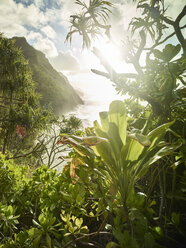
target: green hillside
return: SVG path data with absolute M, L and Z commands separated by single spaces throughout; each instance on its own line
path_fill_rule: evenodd
M 29 62 L 29 64 L 33 72 L 33 79 L 36 84 L 37 93 L 38 91 L 42 97 L 40 101 L 42 106 L 43 105 L 47 106 L 51 103 L 53 109 L 56 114 L 60 114 L 71 110 L 79 104 L 83 104 L 83 102 L 76 92 L 70 84 L 67 78 L 62 74 L 57 72 L 51 65 L 48 60 L 42 52 L 35 49 L 30 45 L 29 45 L 24 37 L 12 37 L 15 41 L 15 46 L 20 47 L 25 57 Z

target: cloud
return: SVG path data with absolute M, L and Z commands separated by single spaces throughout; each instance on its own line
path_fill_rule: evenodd
M 80 69 L 80 65 L 77 59 L 72 53 L 71 51 L 66 51 L 68 52 L 59 52 L 58 56 L 50 59 L 50 61 L 55 68 L 60 71 L 79 71 Z
M 43 38 L 41 34 L 42 33 L 31 31 L 26 35 L 27 40 L 34 41 L 36 41 Z
M 58 55 L 58 53 L 54 43 L 50 40 L 47 38 L 40 38 L 42 39 L 38 39 L 36 43 L 34 43 L 34 47 L 39 50 L 46 54 L 47 57 L 54 57 Z
M 5 1 L 6 0 L 2 0 L 0 1 L 1 17 L 5 19 L 3 20 L 9 21 L 10 24 L 13 20 L 13 22 L 22 25 L 26 25 L 34 27 L 42 27 L 40 26 L 48 22 L 43 12 L 41 11 L 33 4 L 26 6 L 21 3 L 16 4 L 13 0 L 9 0 Z M 7 17 L 8 15 L 8 19 Z
M 53 28 L 48 25 L 46 27 L 45 25 L 42 29 L 41 27 L 41 30 L 48 38 L 55 39 L 56 35 L 56 33 Z
M 28 32 L 26 28 L 21 25 L 14 23 L 11 24 L 11 25 L 8 23 L 4 23 L 3 27 L 2 25 L 0 31 L 0 32 L 4 33 L 8 38 L 12 38 L 14 36 L 24 36 L 26 37 Z M 0 24 L 1 22 L 1 17 L 0 19 Z
M 111 30 L 113 38 L 119 42 L 125 38 L 128 32 L 128 27 L 130 22 L 133 17 L 138 17 L 139 15 L 140 14 L 136 12 L 136 6 L 133 2 L 127 3 L 123 1 L 115 0 L 114 8 L 112 9 L 112 13 L 110 19 L 111 24 L 112 28 Z
M 0 0 L 0 32 L 3 32 L 6 36 L 10 38 L 14 36 L 22 36 L 26 37 L 28 41 L 32 43 L 36 49 L 40 50 L 45 53 L 48 57 L 57 56 L 58 54 L 55 43 L 50 40 L 51 39 L 55 40 L 56 34 L 54 30 L 49 24 L 52 19 L 51 15 L 55 16 L 55 12 L 54 10 L 48 15 L 39 9 L 39 5 L 42 6 L 45 2 L 41 0 L 31 0 L 29 1 L 21 0 L 21 2 L 17 3 L 12 0 Z M 37 5 L 34 3 L 37 2 Z

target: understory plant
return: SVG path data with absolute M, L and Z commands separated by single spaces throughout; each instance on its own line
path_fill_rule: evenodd
M 142 247 L 143 244 L 148 243 L 149 238 L 154 245 L 156 239 L 161 232 L 157 233 L 157 237 L 152 232 L 156 233 L 156 229 L 153 229 L 149 221 L 152 218 L 158 217 L 156 212 L 153 209 L 153 205 L 156 205 L 156 201 L 147 197 L 143 189 L 137 182 L 146 175 L 149 169 L 155 162 L 157 167 L 160 160 L 172 153 L 181 146 L 181 141 L 174 143 L 166 143 L 164 137 L 169 128 L 175 121 L 166 123 L 149 132 L 147 127 L 148 121 L 142 130 L 136 130 L 127 131 L 127 118 L 125 106 L 122 101 L 115 101 L 110 104 L 109 112 L 101 112 L 100 117 L 101 125 L 95 120 L 94 125 L 96 136 L 79 137 L 72 135 L 62 135 L 61 139 L 58 143 L 69 144 L 74 148 L 75 154 L 70 164 L 70 173 L 72 178 L 75 182 L 79 180 L 84 180 L 81 171 L 88 167 L 96 173 L 105 183 L 100 185 L 98 180 L 99 187 L 103 193 L 107 187 L 106 195 L 101 195 L 104 197 L 105 211 L 112 215 L 112 230 L 115 237 L 118 240 L 120 247 Z M 99 159 L 99 163 L 93 162 Z M 149 247 L 147 245 L 143 247 Z M 81 169 L 79 170 L 79 165 Z

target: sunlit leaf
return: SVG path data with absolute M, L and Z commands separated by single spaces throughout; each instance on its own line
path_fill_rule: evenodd
M 81 218 L 76 218 L 75 223 L 78 228 L 80 228 L 83 223 L 83 219 Z
M 106 112 L 100 112 L 99 114 L 100 118 L 103 131 L 107 132 L 109 128 L 108 113 L 109 112 L 104 111 Z
M 126 146 L 123 147 L 122 152 L 123 156 L 122 154 L 123 159 L 127 160 L 128 161 L 134 161 L 138 159 L 142 152 L 144 147 L 137 141 L 133 139 L 127 142 Z M 125 159 L 124 157 L 125 155 Z
M 134 139 L 144 146 L 150 146 L 151 144 L 151 142 L 148 138 L 148 137 L 142 134 L 138 133 L 130 133 L 129 132 L 128 137 Z
M 90 136 L 86 137 L 83 137 L 83 144 L 86 146 L 94 146 L 103 142 L 107 142 L 108 140 L 107 139 L 95 136 Z
M 126 141 L 126 130 L 127 126 L 126 113 L 125 104 L 121 101 L 117 100 L 112 102 L 109 107 L 109 111 L 108 116 L 109 122 L 115 123 L 118 128 L 120 137 L 124 145 L 125 145 Z
M 165 133 L 168 129 L 175 121 L 171 121 L 173 122 L 166 123 L 162 125 L 157 127 L 157 128 L 153 130 L 147 135 L 148 139 L 152 142 L 150 147 L 154 146 L 155 142 L 161 137 L 164 135 L 165 135 Z

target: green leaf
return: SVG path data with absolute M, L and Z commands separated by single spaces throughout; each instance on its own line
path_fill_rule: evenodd
M 83 137 L 83 141 L 84 145 L 89 146 L 94 146 L 100 143 L 104 142 L 108 142 L 108 140 L 107 139 L 95 136 L 90 136 L 86 137 Z
M 47 232 L 46 237 L 46 241 L 48 248 L 49 248 L 53 247 L 51 245 L 51 238 Z
M 159 59 L 164 60 L 164 57 L 162 52 L 157 49 L 154 49 L 153 52 L 155 57 Z
M 33 219 L 32 221 L 33 223 L 34 224 L 38 226 L 40 225 L 38 222 Z
M 129 137 L 136 140 L 137 141 L 144 146 L 150 146 L 151 144 L 151 142 L 148 137 L 142 134 L 138 133 L 131 133 L 127 136 Z
M 102 143 L 101 143 L 97 145 L 92 147 L 92 148 L 96 153 L 97 155 L 102 157 L 102 158 L 106 163 L 110 164 L 110 165 L 114 163 L 113 156 L 112 157 L 113 152 L 111 148 L 110 143 L 104 142 Z M 107 134 L 103 131 L 102 130 L 100 126 L 97 121 L 94 121 L 94 126 L 96 134 L 99 137 L 103 137 L 108 139 L 109 138 Z
M 126 143 L 126 132 L 127 124 L 126 113 L 125 104 L 121 101 L 117 100 L 112 102 L 109 107 L 109 111 L 108 116 L 109 122 L 114 123 L 115 123 L 118 128 L 120 137 L 124 146 Z
M 149 150 L 144 151 L 144 157 L 140 160 L 136 169 L 135 175 L 138 177 L 142 177 L 146 172 L 148 170 L 149 166 L 161 159 L 165 156 L 172 154 L 177 148 L 179 148 L 182 143 L 180 142 L 167 146 L 165 146 L 162 148 L 156 147 L 156 146 Z
M 155 144 L 156 140 L 157 140 L 165 134 L 168 129 L 175 121 L 171 121 L 173 122 L 166 123 L 160 126 L 153 130 L 147 135 L 148 139 L 152 142 L 151 145 L 151 147 Z
M 109 128 L 108 113 L 109 112 L 104 111 L 106 112 L 100 112 L 99 114 L 101 122 L 102 128 L 104 132 L 107 132 Z
M 181 45 L 179 44 L 175 46 L 171 44 L 167 44 L 163 50 L 162 52 L 157 49 L 154 49 L 153 52 L 155 57 L 164 61 L 167 62 L 171 61 L 180 51 L 181 49 Z
M 75 221 L 76 226 L 79 228 L 80 228 L 83 222 L 83 219 L 82 218 L 78 219 L 78 217 Z
M 154 229 L 158 235 L 162 236 L 163 233 L 161 227 L 158 226 L 157 225 Z
M 144 241 L 144 247 L 147 248 L 151 248 L 155 247 L 155 242 L 154 238 L 150 232 L 146 233 L 145 234 L 144 239 L 145 243 Z
M 56 217 L 52 217 L 52 219 L 49 215 L 48 218 L 51 218 L 49 222 L 50 227 L 51 226 L 55 223 L 56 219 Z M 52 216 L 52 215 L 51 214 L 51 216 Z
M 137 141 L 133 139 L 130 139 L 127 143 L 127 145 L 122 148 L 122 159 L 123 157 L 123 160 L 125 155 L 125 160 L 128 161 L 134 161 L 138 159 L 142 152 L 144 148 L 143 145 L 142 145 Z
M 46 218 L 44 214 L 42 213 L 41 213 L 38 218 L 39 221 L 41 225 L 44 225 L 46 222 Z
M 33 248 L 38 248 L 42 235 L 43 234 L 40 234 L 34 239 L 33 244 Z
M 109 143 L 103 142 L 105 143 L 101 143 L 93 147 L 92 148 L 98 156 L 101 156 L 102 158 L 106 163 L 111 165 L 114 164 L 114 160 L 112 156 L 112 152 L 113 154 L 111 147 Z
M 174 58 L 180 51 L 181 49 L 181 45 L 179 44 L 175 46 L 171 44 L 167 44 L 163 50 L 163 52 L 164 60 L 168 62 Z
M 119 159 L 121 150 L 123 145 L 122 141 L 119 134 L 119 130 L 115 123 L 111 123 L 113 122 L 109 123 L 108 138 L 110 142 L 111 148 L 114 154 L 114 156 L 116 159 L 117 160 Z
M 120 246 L 116 243 L 114 242 L 113 242 L 109 242 L 108 244 L 107 242 L 106 248 L 116 248 Z
M 178 227 L 180 222 L 180 214 L 178 213 L 173 212 L 171 218 L 172 222 L 174 223 L 176 227 Z
M 94 124 L 95 132 L 98 137 L 102 137 L 108 139 L 108 135 L 107 132 L 103 131 L 101 127 L 97 121 L 94 121 Z

